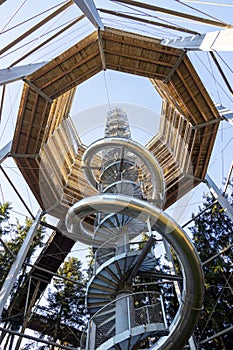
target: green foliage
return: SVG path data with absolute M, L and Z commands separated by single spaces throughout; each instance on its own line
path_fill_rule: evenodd
M 80 283 L 84 282 L 84 277 L 81 270 L 82 264 L 77 258 L 71 257 L 59 268 L 58 272 L 64 279 L 54 278 L 54 291 L 50 290 L 48 298 L 49 308 L 53 310 L 56 314 L 59 319 L 59 322 L 63 321 L 62 322 L 81 326 L 84 325 L 84 294 L 82 285 Z
M 53 280 L 53 287 L 50 288 L 48 294 L 48 304 L 43 307 L 39 307 L 37 311 L 47 320 L 47 328 L 45 325 L 43 333 L 48 339 L 54 342 L 59 340 L 60 344 L 67 345 L 67 344 L 79 346 L 82 331 L 85 327 L 87 319 L 85 310 L 84 293 L 84 282 L 86 285 L 86 282 L 82 272 L 82 265 L 79 259 L 73 257 L 68 258 L 58 270 L 58 274 L 64 278 L 55 277 Z M 40 347 L 39 350 L 47 347 Z M 28 349 L 33 348 L 29 346 Z
M 48 297 L 48 306 L 42 307 L 40 312 L 47 321 L 47 326 L 50 327 L 50 332 L 46 327 L 40 336 L 42 338 L 49 333 L 48 339 L 55 341 L 62 338 L 62 344 L 73 344 L 76 342 L 78 347 L 82 329 L 85 327 L 86 321 L 83 286 L 86 282 L 83 275 L 81 262 L 75 258 L 70 258 L 59 268 L 58 272 L 63 278 L 54 278 L 53 287 L 49 290 Z M 0 288 L 3 283 L 20 248 L 32 224 L 32 220 L 27 218 L 22 226 L 17 219 L 15 224 L 10 223 L 10 218 L 11 208 L 9 203 L 0 204 L 0 229 L 1 239 L 5 243 L 0 245 L 0 263 L 2 268 L 0 270 Z M 16 281 L 10 298 L 15 301 L 15 297 L 19 292 L 27 279 L 28 275 L 27 263 L 31 263 L 32 258 L 34 254 L 42 245 L 44 234 L 44 229 L 40 226 L 36 235 L 30 247 L 26 257 L 25 262 Z M 5 309 L 3 320 L 6 316 L 6 322 L 15 329 L 22 323 L 22 319 L 11 318 L 7 321 L 8 313 Z M 34 348 L 34 344 L 27 344 L 26 349 Z M 45 349 L 49 347 L 43 346 L 39 349 Z M 36 348 L 39 348 L 37 343 Z
M 10 210 L 11 208 L 9 203 L 7 202 L 6 202 L 2 204 L 0 202 L 0 225 L 1 225 L 7 221 L 10 217 Z M 0 227 L 1 231 L 2 234 L 2 227 Z
M 213 259 L 211 258 L 229 246 L 233 244 L 232 223 L 222 208 L 214 200 L 211 196 L 206 196 L 204 205 L 200 210 L 206 209 L 205 212 L 194 220 L 194 225 L 191 229 L 193 240 L 201 260 L 204 264 L 203 268 L 205 277 L 205 291 L 204 309 L 201 315 L 198 325 L 198 333 L 197 337 L 204 339 L 217 333 L 232 325 L 233 321 L 233 296 L 232 287 L 233 279 L 232 275 L 233 265 L 233 254 L 232 249 L 228 249 L 225 253 L 219 255 Z M 233 334 L 231 332 L 221 337 L 219 337 L 208 343 L 204 344 L 202 349 L 220 350 L 225 349 L 230 349 L 233 342 Z M 233 196 L 228 198 L 232 204 Z
M 1 267 L 0 272 L 0 288 L 1 288 L 9 272 L 13 262 L 18 253 L 21 246 L 30 228 L 32 223 L 31 219 L 26 218 L 24 224 L 20 224 L 18 220 L 13 225 L 10 221 L 11 207 L 9 203 L 0 204 L 0 232 L 1 236 L 0 249 L 0 263 Z M 18 295 L 22 289 L 24 284 L 28 277 L 28 270 L 27 263 L 31 263 L 34 254 L 37 248 L 41 247 L 44 236 L 44 229 L 40 226 L 37 232 L 25 258 L 25 262 L 21 268 L 13 287 L 10 296 L 11 301 L 9 307 L 7 306 L 3 311 L 2 318 L 6 326 L 17 331 L 22 323 L 23 312 L 14 316 L 9 316 L 12 304 L 12 302 L 17 303 L 16 295 Z

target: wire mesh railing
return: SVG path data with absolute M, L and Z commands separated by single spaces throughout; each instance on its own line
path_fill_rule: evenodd
M 146 325 L 154 325 L 155 327 L 159 325 L 162 333 L 164 334 L 168 331 L 162 296 L 159 292 L 152 291 L 138 292 L 121 296 L 112 301 L 104 306 L 93 315 L 89 321 L 88 326 L 89 327 L 86 348 L 83 343 L 81 349 L 88 349 L 93 348 L 97 349 L 104 343 L 113 337 L 117 335 L 117 330 L 122 327 L 122 322 L 127 326 L 122 331 L 130 331 L 134 328 L 140 326 L 146 327 Z M 119 303 L 126 306 L 122 315 L 117 312 L 117 308 L 119 308 Z

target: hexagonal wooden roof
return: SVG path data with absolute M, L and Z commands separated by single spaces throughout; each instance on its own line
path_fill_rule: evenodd
M 204 179 L 219 124 L 220 117 L 203 84 L 185 52 L 183 50 L 171 48 L 161 45 L 160 40 L 105 27 L 105 31 L 94 32 L 26 78 L 21 100 L 12 148 L 12 155 L 36 198 L 43 209 L 52 208 L 49 213 L 58 217 L 63 216 L 69 205 L 82 198 L 82 191 L 75 187 L 75 176 L 83 177 L 80 167 L 80 162 L 84 147 L 80 146 L 76 154 L 70 155 L 70 166 L 64 165 L 61 174 L 61 187 L 58 192 L 56 184 L 48 172 L 44 179 L 45 192 L 48 193 L 48 203 L 45 207 L 41 192 L 40 170 L 41 164 L 41 153 L 49 141 L 50 136 L 56 134 L 57 127 L 69 116 L 70 109 L 76 86 L 80 84 L 102 70 L 107 69 L 143 76 L 149 78 L 163 100 L 160 131 L 148 144 L 147 148 L 156 156 L 164 171 L 167 190 L 166 208 L 176 201 L 177 197 L 186 193 Z M 49 157 L 48 164 L 52 161 L 58 168 L 56 154 L 51 153 Z M 70 200 L 63 201 L 64 194 L 69 196 Z M 61 151 L 57 145 L 57 155 Z

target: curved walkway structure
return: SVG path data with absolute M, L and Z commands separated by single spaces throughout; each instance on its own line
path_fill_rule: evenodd
M 86 305 L 91 317 L 89 324 L 86 345 L 86 350 L 128 349 L 135 350 L 147 344 L 147 348 L 164 350 L 173 349 L 180 349 L 184 346 L 191 335 L 199 314 L 203 300 L 203 276 L 200 262 L 196 252 L 190 240 L 178 224 L 165 214 L 161 209 L 164 199 L 164 188 L 163 175 L 157 162 L 149 151 L 129 138 L 119 137 L 107 137 L 92 144 L 83 155 L 83 165 L 85 174 L 91 186 L 99 190 L 100 194 L 88 197 L 83 199 L 70 208 L 66 216 L 67 236 L 71 238 L 92 246 L 95 253 L 95 264 L 92 276 L 87 287 L 86 300 Z M 157 242 L 153 233 L 156 232 L 169 243 L 179 260 L 181 272 L 176 276 L 169 273 L 161 273 L 156 270 L 156 258 L 153 248 Z M 175 317 L 167 323 L 167 316 L 161 290 L 158 286 L 169 281 L 180 284 L 181 294 Z M 117 127 L 121 132 L 122 110 L 114 110 L 107 120 L 108 128 L 108 136 L 112 128 L 118 135 Z M 149 232 L 149 239 L 145 245 L 132 250 L 132 244 L 137 236 L 144 232 Z M 147 288 L 142 288 L 138 291 L 136 281 L 140 280 L 145 282 L 145 278 L 150 281 L 151 290 Z

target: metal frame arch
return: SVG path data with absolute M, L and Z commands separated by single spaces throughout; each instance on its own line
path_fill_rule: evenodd
M 91 162 L 95 154 L 102 150 L 106 150 L 107 147 L 124 147 L 126 148 L 141 159 L 147 167 L 150 172 L 151 176 L 151 183 L 156 186 L 153 190 L 152 198 L 156 200 L 158 206 L 163 206 L 165 195 L 165 187 L 164 180 L 161 168 L 158 162 L 150 152 L 150 151 L 143 146 L 133 140 L 115 137 L 113 138 L 104 138 L 97 141 L 91 144 L 85 152 L 83 156 L 82 162 L 82 166 L 87 179 L 92 187 L 96 189 L 97 181 L 93 174 L 91 167 Z

